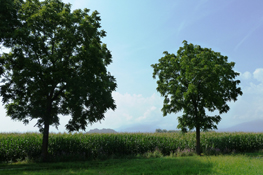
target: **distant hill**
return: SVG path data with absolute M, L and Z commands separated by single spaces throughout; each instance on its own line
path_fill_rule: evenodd
M 102 130 L 95 128 L 97 129 L 93 129 L 87 132 L 88 133 L 117 133 L 115 130 L 111 129 L 104 129 L 106 128 L 100 129 Z
M 154 133 L 156 129 L 157 126 L 157 128 L 160 127 L 155 125 L 139 124 L 134 124 L 132 125 L 127 126 L 129 127 L 124 127 L 118 128 L 118 131 L 121 132 L 136 133 L 138 132 L 143 133 Z
M 246 122 L 227 128 L 224 129 L 220 129 L 216 132 L 263 132 L 263 120 L 256 120 L 252 121 Z

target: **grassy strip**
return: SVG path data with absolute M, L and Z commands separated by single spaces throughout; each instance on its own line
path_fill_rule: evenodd
M 152 174 L 209 174 L 247 174 L 254 175 L 263 174 L 263 169 L 262 165 L 263 161 L 263 153 L 253 153 L 255 154 L 231 155 L 210 156 L 172 157 L 167 156 L 156 158 L 146 158 L 140 157 L 129 159 L 110 159 L 103 161 L 89 161 L 75 162 L 53 163 L 30 163 L 22 162 L 7 164 L 0 164 L 0 174 L 29 174 L 34 175 L 57 174 L 63 174 L 67 175 L 74 174 L 99 174 L 103 175 L 110 174 L 122 175 L 127 174 Z

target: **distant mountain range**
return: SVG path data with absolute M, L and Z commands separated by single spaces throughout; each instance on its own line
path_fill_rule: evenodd
M 104 129 L 106 128 L 100 129 L 102 130 L 95 128 L 97 129 L 93 129 L 87 132 L 88 133 L 117 133 L 115 130 L 111 129 Z
M 217 132 L 263 132 L 263 120 L 255 120 L 253 121 L 246 122 L 239 124 L 235 125 L 231 127 L 214 130 Z M 154 133 L 156 128 L 157 127 L 145 125 L 135 125 L 137 126 L 132 126 L 130 127 L 121 129 L 120 132 L 142 132 L 142 133 L 146 132 L 150 132 Z M 86 133 L 118 133 L 118 132 L 112 129 L 108 129 L 102 128 L 104 129 L 93 129 Z
M 218 132 L 263 132 L 263 120 L 255 120 L 253 121 L 245 122 L 228 128 L 216 130 Z
M 134 124 L 124 127 L 118 128 L 118 131 L 121 132 L 136 133 L 136 132 L 147 133 L 145 132 L 150 133 L 154 133 L 156 129 L 160 128 L 159 127 L 155 125 L 141 124 Z

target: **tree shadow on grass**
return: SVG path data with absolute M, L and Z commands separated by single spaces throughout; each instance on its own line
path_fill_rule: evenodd
M 261 149 L 261 151 L 247 152 L 239 154 L 235 154 L 238 155 L 243 155 L 247 157 L 254 158 L 263 158 L 263 152 Z
M 128 174 L 176 174 L 212 174 L 213 163 L 204 163 L 198 160 L 198 157 L 180 157 L 178 158 L 157 158 L 123 159 L 113 159 L 102 161 L 85 161 L 81 162 L 47 163 L 43 163 L 13 164 L 9 165 L 5 164 L 0 164 L 0 174 L 50 174 L 119 174 L 123 175 Z

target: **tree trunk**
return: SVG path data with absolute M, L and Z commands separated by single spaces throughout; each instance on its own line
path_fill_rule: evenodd
M 196 128 L 196 153 L 199 155 L 201 155 L 200 139 L 200 128 L 198 125 Z
M 50 121 L 46 120 L 44 126 L 43 138 L 42 147 L 42 153 L 41 157 L 43 162 L 49 161 L 48 160 L 48 146 L 49 130 L 49 122 Z
M 46 117 L 44 119 L 44 126 L 43 137 L 42 148 L 42 152 L 41 157 L 43 162 L 47 162 L 48 160 L 48 146 L 49 130 L 49 121 L 51 118 L 51 109 L 52 105 L 51 107 L 52 102 L 51 102 L 50 98 L 48 98 L 47 103 L 47 110 L 46 108 L 47 112 Z

